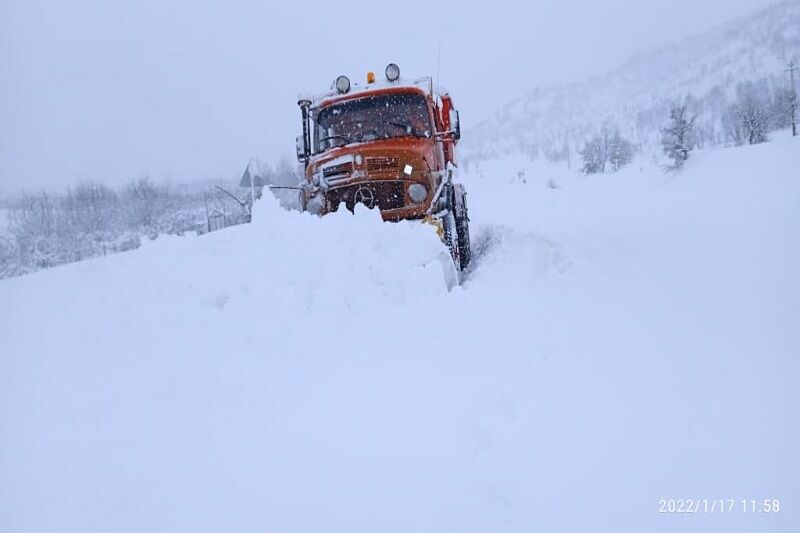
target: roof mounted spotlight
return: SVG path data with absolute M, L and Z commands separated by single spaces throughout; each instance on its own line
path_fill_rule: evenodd
M 393 82 L 399 79 L 400 73 L 399 66 L 393 63 L 389 63 L 385 70 L 385 74 L 388 81 Z
M 336 78 L 335 85 L 337 91 L 341 94 L 347 93 L 350 89 L 350 81 L 348 77 L 343 75 Z

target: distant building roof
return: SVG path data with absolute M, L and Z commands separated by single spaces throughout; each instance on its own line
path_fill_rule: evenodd
M 252 160 L 248 164 L 244 172 L 239 185 L 242 187 L 251 187 L 251 178 L 254 186 L 260 187 L 265 185 L 264 177 L 260 175 L 254 167 Z

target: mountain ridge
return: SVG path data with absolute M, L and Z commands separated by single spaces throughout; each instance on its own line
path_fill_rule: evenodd
M 722 123 L 724 111 L 744 83 L 761 84 L 760 91 L 772 95 L 788 87 L 788 78 L 784 72 L 787 60 L 800 54 L 800 0 L 785 0 L 751 14 L 724 22 L 705 31 L 659 47 L 638 52 L 607 73 L 576 82 L 535 87 L 507 104 L 473 128 L 465 143 L 466 158 L 492 156 L 500 153 L 527 152 L 533 157 L 557 151 L 567 143 L 577 145 L 604 127 L 618 128 L 639 146 L 656 145 L 660 125 L 668 115 L 669 107 L 679 101 L 690 101 L 703 133 L 699 142 L 714 145 L 726 144 L 728 138 Z

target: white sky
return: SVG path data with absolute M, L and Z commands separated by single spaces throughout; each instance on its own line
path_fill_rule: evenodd
M 520 0 L 367 2 L 363 1 L 142 0 L 131 2 L 100 0 L 6 0 L 0 3 L 0 192 L 9 193 L 22 188 L 62 188 L 81 179 L 96 179 L 114 185 L 142 175 L 178 181 L 239 176 L 250 156 L 270 159 L 282 154 L 291 155 L 299 125 L 296 93 L 325 91 L 336 74 L 345 73 L 358 80 L 371 68 L 380 76 L 387 61 L 397 62 L 406 76 L 434 75 L 441 39 L 441 82 L 451 90 L 466 128 L 536 85 L 571 81 L 607 71 L 638 50 L 670 42 L 772 3 L 768 0 L 693 0 L 689 14 L 686 0 Z

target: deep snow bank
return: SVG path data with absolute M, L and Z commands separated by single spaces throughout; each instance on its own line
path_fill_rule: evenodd
M 382 225 L 378 213 L 360 208 L 354 217 L 348 213 L 333 215 L 324 220 L 279 208 L 276 200 L 268 198 L 258 204 L 254 223 L 195 238 L 165 237 L 145 244 L 141 251 L 71 265 L 49 272 L 39 273 L 2 285 L 3 299 L 14 303 L 14 308 L 3 310 L 3 325 L 12 331 L 26 330 L 37 324 L 45 324 L 49 336 L 70 335 L 91 350 L 100 338 L 114 344 L 128 337 L 118 329 L 131 327 L 147 337 L 155 327 L 163 334 L 158 343 L 178 352 L 188 352 L 187 337 L 210 334 L 237 348 L 236 327 L 245 327 L 253 337 L 258 333 L 283 338 L 287 328 L 310 329 L 309 335 L 347 313 L 357 313 L 402 305 L 407 297 L 440 295 L 447 292 L 439 257 L 447 252 L 430 227 L 410 223 Z M 17 349 L 29 351 L 23 338 Z
M 157 241 L 141 250 L 0 282 L 2 342 L 0 381 L 0 529 L 14 531 L 220 531 L 503 531 L 558 530 L 673 531 L 693 525 L 705 531 L 796 530 L 800 442 L 796 422 L 799 338 L 797 246 L 800 159 L 795 140 L 781 139 L 767 145 L 697 154 L 683 173 L 672 177 L 639 166 L 614 176 L 586 177 L 509 160 L 486 163 L 467 176 L 477 262 L 463 285 L 447 293 L 439 265 L 428 262 L 443 249 L 431 230 L 415 224 L 375 224 L 370 212 L 321 220 L 263 206 L 255 224 L 198 238 Z M 781 498 L 785 507 L 779 515 L 658 515 L 659 497 Z

